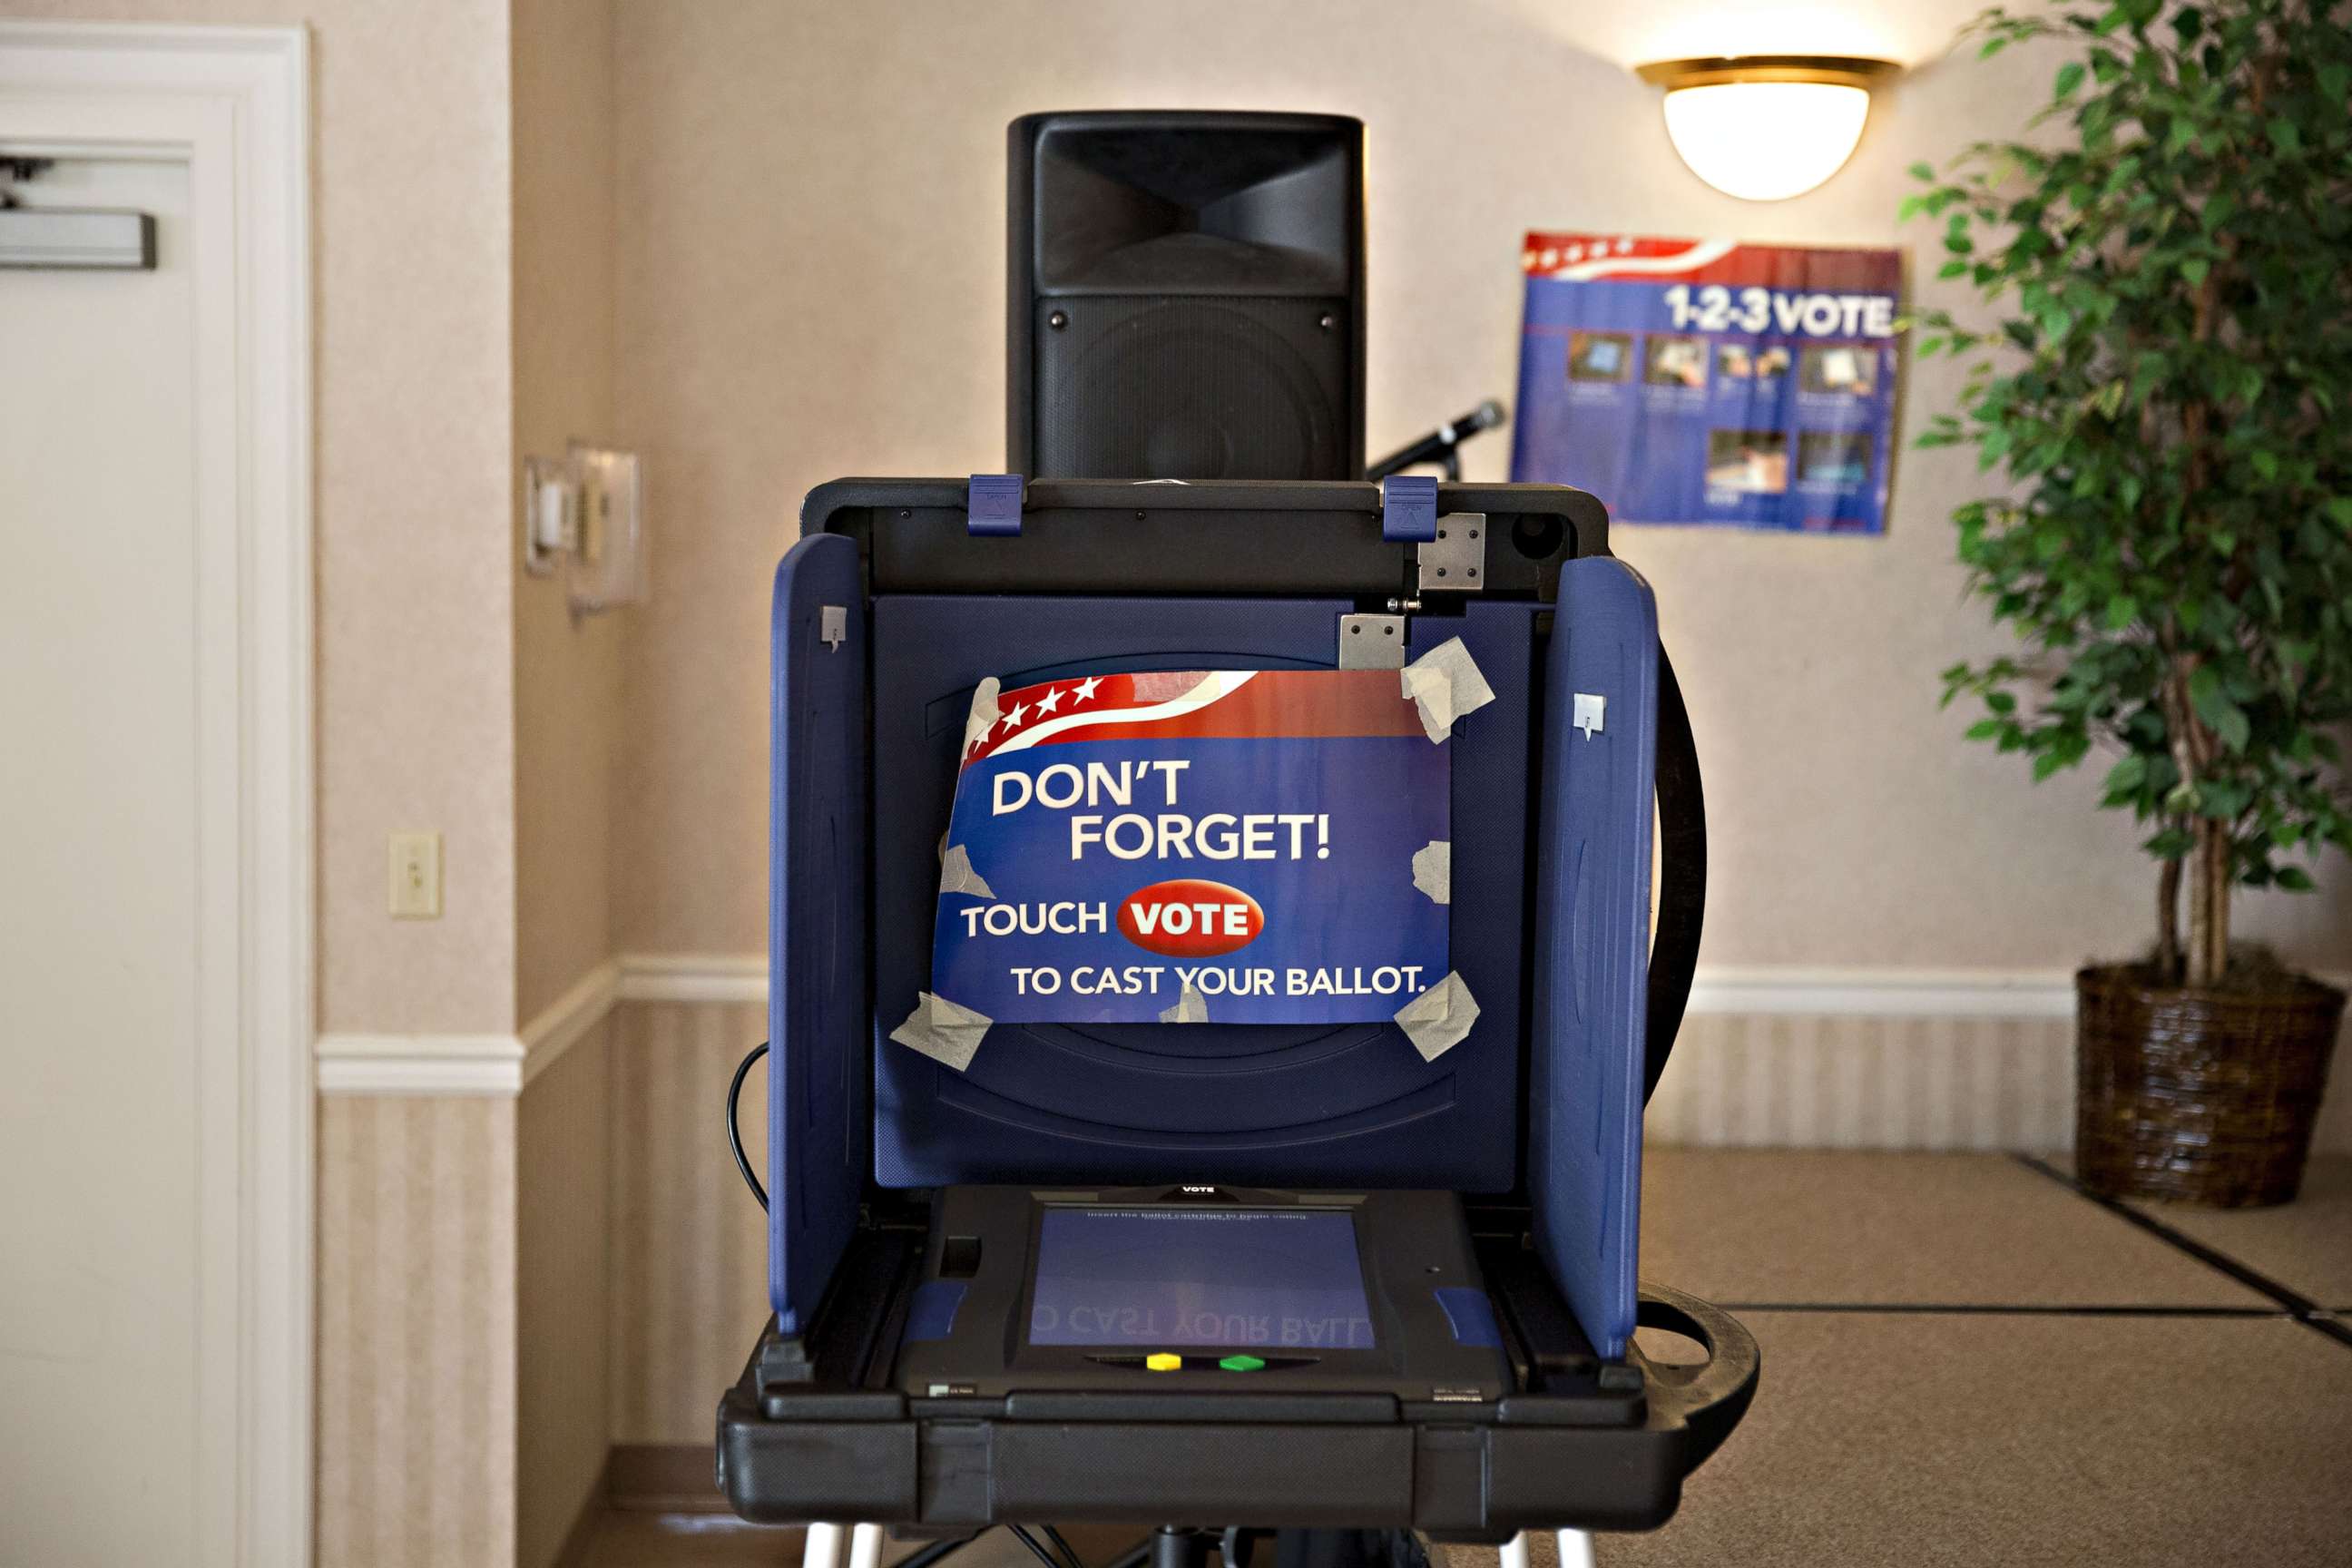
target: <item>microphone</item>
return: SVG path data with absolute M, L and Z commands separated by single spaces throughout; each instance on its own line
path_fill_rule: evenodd
M 1454 450 L 1462 441 L 1478 433 L 1499 426 L 1507 420 L 1507 411 L 1500 402 L 1490 397 L 1465 415 L 1444 424 L 1383 458 L 1370 467 L 1367 478 L 1376 481 L 1405 468 L 1425 463 L 1444 464 L 1450 477 L 1458 477 L 1458 458 Z

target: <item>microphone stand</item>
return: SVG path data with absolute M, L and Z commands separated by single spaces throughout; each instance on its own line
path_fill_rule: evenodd
M 1499 426 L 1507 416 L 1500 403 L 1490 399 L 1471 414 L 1440 426 L 1370 464 L 1366 477 L 1374 483 L 1411 467 L 1433 463 L 1440 466 L 1446 480 L 1458 483 L 1462 476 L 1458 447 L 1465 440 L 1483 431 Z

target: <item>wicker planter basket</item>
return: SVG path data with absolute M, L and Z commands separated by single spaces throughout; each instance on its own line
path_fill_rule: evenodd
M 2089 1187 L 2106 1195 L 2166 1199 L 2224 1207 L 2282 1204 L 2295 1197 L 2346 999 L 2344 992 L 2299 976 L 2286 988 L 2258 994 L 2150 985 L 2145 969 L 2121 965 L 2085 968 L 2078 973 L 2077 1175 Z

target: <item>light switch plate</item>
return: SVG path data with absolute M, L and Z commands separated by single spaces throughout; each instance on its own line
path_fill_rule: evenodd
M 389 838 L 389 911 L 395 919 L 439 919 L 443 911 L 442 837 L 436 831 L 394 833 Z

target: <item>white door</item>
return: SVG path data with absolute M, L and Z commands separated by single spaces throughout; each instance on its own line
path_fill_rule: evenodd
M 39 153 L 54 162 L 31 180 L 0 174 L 26 205 L 142 210 L 155 219 L 157 266 L 145 271 L 0 269 L 0 1566 L 297 1563 L 307 1558 L 310 1136 L 307 283 L 299 34 L 0 25 L 0 154 Z
M 0 1563 L 118 1564 L 178 1563 L 196 1531 L 204 1468 L 196 1331 L 204 1309 L 198 1086 L 205 1005 L 199 957 L 235 889 L 205 876 L 205 844 L 223 806 L 197 787 L 207 719 L 236 714 L 235 692 L 206 689 L 236 668 L 198 650 L 235 605 L 205 602 L 222 542 L 201 537 L 194 506 L 194 337 L 186 250 L 188 171 L 184 163 L 69 161 L 24 188 L 26 204 L 143 208 L 157 218 L 159 267 L 152 272 L 0 271 Z

